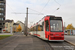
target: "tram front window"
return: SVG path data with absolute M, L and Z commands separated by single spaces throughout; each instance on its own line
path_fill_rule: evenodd
M 51 32 L 62 32 L 63 31 L 62 28 L 62 21 L 60 20 L 50 20 L 50 24 Z

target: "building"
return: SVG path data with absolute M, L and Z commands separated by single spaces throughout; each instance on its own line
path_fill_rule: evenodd
M 5 20 L 5 32 L 11 32 L 11 28 L 12 30 L 13 32 L 13 27 L 14 21 L 12 20 Z
M 13 26 L 13 32 L 16 32 L 16 28 L 18 27 L 19 23 L 14 23 Z
M 6 12 L 5 14 L 6 10 L 6 0 L 0 0 L 0 32 L 3 32 L 3 28 L 5 27 L 5 16 Z
M 75 30 L 71 29 L 66 29 L 65 32 L 65 34 L 70 35 L 75 35 Z
M 24 30 L 24 23 L 20 22 L 22 21 L 18 21 L 15 23 L 19 23 L 22 29 L 23 32 Z

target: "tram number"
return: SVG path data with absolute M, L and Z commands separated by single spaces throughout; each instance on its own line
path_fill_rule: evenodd
M 60 35 L 55 35 L 58 36 Z

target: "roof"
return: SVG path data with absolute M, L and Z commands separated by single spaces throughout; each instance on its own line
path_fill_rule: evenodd
M 25 24 L 23 22 L 19 21 L 16 22 L 19 23 Z
M 19 23 L 15 23 L 12 25 L 19 25 Z
M 13 22 L 13 20 L 5 20 L 5 22 Z

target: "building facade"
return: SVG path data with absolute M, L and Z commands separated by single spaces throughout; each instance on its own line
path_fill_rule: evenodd
M 5 32 L 11 32 L 11 29 L 13 33 L 13 27 L 14 21 L 12 20 L 5 20 Z
M 71 29 L 66 29 L 65 31 L 65 35 L 75 35 L 75 30 Z
M 6 0 L 0 0 L 0 32 L 3 32 L 3 28 L 5 28 L 5 20 L 6 8 Z
M 16 32 L 16 30 L 19 24 L 18 23 L 14 23 L 13 26 L 13 32 Z
M 18 23 L 19 23 L 22 29 L 21 32 L 24 31 L 24 23 L 20 21 L 15 22 Z

